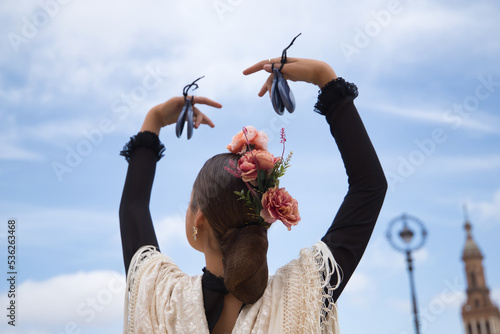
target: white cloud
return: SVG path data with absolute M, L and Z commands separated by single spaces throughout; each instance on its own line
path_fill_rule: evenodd
M 366 291 L 368 289 L 374 289 L 375 287 L 373 284 L 373 278 L 368 275 L 365 274 L 358 271 L 356 271 L 352 276 L 347 286 L 346 285 L 346 290 L 350 293 L 362 293 Z
M 490 200 L 486 201 L 480 201 L 476 202 L 471 200 L 468 206 L 473 211 L 479 212 L 480 216 L 481 216 L 481 220 L 486 221 L 497 224 L 500 223 L 500 189 L 495 192 Z
M 43 121 L 33 124 L 27 124 L 22 122 L 26 119 L 26 115 L 12 115 L 5 117 L 0 117 L 6 121 L 0 127 L 0 145 L 2 149 L 0 152 L 0 160 L 14 160 L 37 161 L 46 160 L 39 146 L 35 148 L 33 146 L 43 143 L 61 147 L 72 144 L 76 140 L 90 140 L 94 141 L 101 140 L 105 134 L 100 128 L 100 118 L 93 121 L 84 116 L 79 116 L 78 118 L 58 119 L 53 117 L 49 120 Z M 94 135 L 98 131 L 101 137 Z
M 232 87 L 226 79 L 241 77 L 243 67 L 240 56 L 233 56 L 237 51 L 232 41 L 239 39 L 239 31 L 230 30 L 225 32 L 220 30 L 223 26 L 211 4 L 203 1 L 181 2 L 156 2 L 147 6 L 133 1 L 126 1 L 118 7 L 114 4 L 95 1 L 74 2 L 60 7 L 58 12 L 43 29 L 39 29 L 38 33 L 24 45 L 20 45 L 20 53 L 36 50 L 38 59 L 30 65 L 30 79 L 25 88 L 24 93 L 43 90 L 49 92 L 54 100 L 86 93 L 94 94 L 95 98 L 108 97 L 110 92 L 126 89 L 127 81 L 131 81 L 134 77 L 141 76 L 146 64 L 151 62 L 164 64 L 169 59 L 168 68 L 172 70 L 172 79 L 180 94 L 187 78 L 197 78 L 202 67 L 206 77 L 218 78 L 218 90 Z M 26 15 L 16 12 L 20 19 L 31 14 L 32 10 L 26 9 Z M 192 13 L 199 13 L 204 12 L 204 18 L 195 19 Z M 220 68 L 233 68 L 239 70 L 221 71 Z M 262 41 L 258 44 L 255 35 L 253 45 L 263 45 Z M 202 33 L 194 27 L 203 25 Z M 25 98 L 29 98 L 30 94 L 22 94 Z M 205 92 L 210 92 L 209 88 L 205 88 Z M 142 21 L 140 17 L 148 17 Z M 219 38 L 223 34 L 227 38 Z M 206 87 L 214 86 L 207 83 Z M 219 86 L 226 83 L 226 87 Z
M 173 216 L 168 216 L 161 219 L 155 222 L 155 227 L 156 233 L 160 247 L 163 245 L 161 244 L 168 245 L 173 242 L 180 243 L 184 246 L 190 247 L 186 237 L 186 232 L 185 221 L 184 217 L 178 215 Z
M 20 48 L 19 53 L 36 52 L 37 58 L 17 72 L 26 81 L 15 87 L 9 87 L 9 78 L 3 76 L 0 88 L 0 95 L 17 104 L 28 101 L 50 105 L 57 103 L 72 103 L 76 98 L 89 95 L 96 101 L 106 101 L 106 109 L 88 110 L 89 115 L 111 113 L 111 101 L 123 94 L 130 94 L 134 86 L 141 84 L 148 64 L 161 64 L 169 75 L 157 89 L 148 92 L 148 96 L 134 112 L 142 113 L 147 106 L 165 98 L 165 92 L 179 92 L 187 82 L 201 75 L 207 75 L 200 87 L 200 93 L 214 98 L 243 95 L 252 96 L 265 78 L 264 74 L 243 78 L 241 70 L 255 61 L 269 56 L 269 52 L 278 55 L 293 35 L 279 31 L 275 38 L 268 36 L 266 27 L 255 22 L 272 16 L 272 12 L 284 12 L 280 4 L 266 3 L 264 12 L 258 2 L 232 3 L 233 8 L 223 13 L 223 19 L 212 2 L 199 1 L 181 2 L 167 2 L 155 1 L 147 6 L 133 1 L 124 1 L 119 7 L 112 3 L 93 1 L 72 1 L 65 5 L 60 5 L 58 11 L 38 33 Z M 383 52 L 366 52 L 371 62 L 361 62 L 356 66 L 375 68 L 374 64 L 392 57 L 384 52 L 415 54 L 412 44 L 417 32 L 432 32 L 429 37 L 441 40 L 445 34 L 448 39 L 450 28 L 477 21 L 479 16 L 465 15 L 466 9 L 439 5 L 429 2 L 419 3 L 402 1 L 403 13 L 393 17 L 391 22 L 376 39 L 392 47 Z M 285 11 L 304 33 L 292 50 L 305 56 L 312 48 L 319 54 L 339 53 L 335 45 L 325 45 L 317 34 L 318 27 L 345 26 L 345 30 L 373 19 L 371 12 L 386 8 L 387 1 L 367 2 L 359 14 L 353 17 L 338 14 L 352 11 L 351 4 L 333 5 L 325 2 L 315 5 L 338 16 L 335 23 L 319 21 L 314 15 L 302 15 L 310 10 L 311 4 L 296 1 L 288 5 L 295 10 Z M 74 114 L 69 121 L 49 122 L 15 130 L 30 137 L 54 143 L 81 137 L 82 131 L 95 128 L 96 124 L 80 114 Z M 35 1 L 27 5 L 10 4 L 1 6 L 15 18 L 7 24 L 7 30 L 20 31 L 23 16 L 29 18 L 42 9 Z M 384 106 L 381 110 L 420 120 L 442 123 L 442 112 Z M 468 12 L 490 14 L 481 18 L 478 27 L 485 30 L 489 20 L 497 19 L 480 4 L 467 7 Z M 486 131 L 496 129 L 493 123 L 474 119 L 466 119 L 463 127 Z M 34 159 L 26 147 L 9 142 L 18 149 L 4 157 Z M 462 35 L 454 42 L 463 44 L 475 36 Z M 6 65 L 17 55 L 12 52 L 1 62 Z M 248 25 L 249 30 L 232 29 L 241 25 Z M 299 10 L 303 10 L 297 21 L 292 19 Z M 432 9 L 433 20 L 427 20 L 429 13 Z M 400 47 L 406 42 L 409 47 Z
M 375 233 L 363 257 L 357 270 L 370 271 L 370 281 L 377 281 L 381 282 L 387 279 L 393 279 L 394 277 L 401 276 L 406 278 L 407 274 L 407 270 L 406 255 L 403 253 L 392 248 L 385 236 L 385 234 L 379 234 Z M 412 253 L 415 266 L 419 266 L 429 261 L 429 253 L 426 248 L 422 248 Z
M 404 256 L 405 255 L 393 249 L 388 242 L 384 235 L 380 236 L 374 236 L 370 242 L 369 248 L 363 257 L 362 261 L 361 263 L 368 268 L 378 270 L 384 274 L 384 275 L 391 276 L 397 273 L 405 272 L 404 271 L 406 267 Z
M 472 173 L 478 173 L 486 171 L 494 171 L 500 169 L 500 155 L 486 155 L 484 156 L 454 156 L 448 157 L 438 156 L 434 157 L 434 164 L 442 167 L 438 168 L 434 168 L 434 172 L 441 172 L 445 171 L 448 176 L 451 171 L 455 174 Z
M 94 129 L 98 129 L 99 125 L 98 119 L 94 122 L 80 118 L 79 119 L 59 120 L 54 120 L 27 126 L 23 126 L 19 129 L 14 129 L 24 134 L 23 137 L 28 141 L 42 141 L 52 143 L 52 144 L 63 143 L 80 138 L 81 139 L 86 139 L 85 134 L 89 134 Z
M 18 160 L 29 161 L 39 161 L 44 159 L 40 153 L 33 151 L 31 151 L 25 148 L 21 147 L 21 145 L 14 143 L 6 143 L 0 138 L 0 145 L 2 148 L 0 151 L 0 160 L 15 160 L 20 161 Z
M 413 257 L 416 262 L 423 263 L 427 262 L 429 259 L 429 252 L 426 248 L 422 248 L 412 253 L 413 255 Z
M 65 97 L 57 94 L 58 89 L 67 94 L 85 91 L 105 96 L 124 84 L 122 79 L 137 76 L 137 72 L 144 67 L 144 61 L 168 61 L 175 87 L 182 87 L 186 77 L 196 77 L 202 69 L 207 78 L 216 78 L 216 89 L 208 83 L 203 90 L 212 96 L 221 91 L 235 90 L 233 82 L 241 82 L 239 90 L 254 89 L 255 83 L 262 79 L 252 78 L 242 80 L 241 71 L 257 54 L 261 58 L 269 57 L 269 51 L 278 56 L 282 48 L 276 46 L 277 40 L 267 36 L 267 27 L 256 23 L 255 17 L 264 19 L 284 10 L 280 4 L 266 3 L 266 11 L 262 11 L 261 3 L 242 3 L 234 6 L 233 10 L 226 12 L 222 21 L 212 2 L 199 1 L 181 2 L 166 2 L 155 1 L 147 6 L 133 1 L 125 1 L 118 7 L 113 4 L 95 1 L 73 2 L 61 6 L 56 15 L 25 45 L 20 46 L 21 52 L 36 49 L 39 58 L 30 65 L 31 79 L 28 86 L 35 87 L 44 81 L 42 89 L 51 92 L 53 98 Z M 465 15 L 465 9 L 432 4 L 418 5 L 413 2 L 401 2 L 404 10 L 401 15 L 395 16 L 377 39 L 393 48 L 385 48 L 391 52 L 411 54 L 414 48 L 395 48 L 402 43 L 411 43 L 418 32 L 432 31 L 432 38 L 441 39 L 443 35 L 449 36 L 449 30 L 471 20 L 474 15 Z M 287 14 L 297 16 L 296 25 L 305 33 L 294 48 L 303 52 L 321 40 L 317 35 L 318 26 L 331 29 L 332 23 L 319 21 L 315 15 L 304 15 L 312 5 L 296 1 L 288 5 L 295 10 Z M 316 5 L 339 16 L 333 26 L 351 26 L 353 21 L 374 20 L 370 13 L 388 6 L 384 0 L 377 3 L 369 2 L 356 17 L 338 14 L 353 10 L 348 3 L 342 7 L 324 2 Z M 8 28 L 18 31 L 22 17 L 27 17 L 41 10 L 34 3 L 28 8 L 18 6 L 4 8 L 19 20 Z M 386 54 L 367 52 L 373 58 L 388 59 Z M 248 30 L 232 29 L 241 24 L 250 25 Z M 481 22 L 496 18 L 492 15 L 481 16 Z M 473 12 L 481 11 L 481 5 L 466 9 Z M 469 36 L 461 36 L 456 42 L 465 43 L 463 39 Z M 434 19 L 428 19 L 430 9 Z M 326 52 L 320 46 L 317 52 Z M 286 45 L 288 38 L 279 44 Z M 284 32 L 279 31 L 279 36 L 285 36 Z M 57 62 L 58 66 L 46 66 Z M 251 52 L 242 52 L 245 47 Z M 297 15 L 301 7 L 303 12 Z M 147 16 L 147 20 L 138 19 Z
M 39 54 L 41 61 L 34 63 L 33 74 L 39 77 L 58 77 L 71 84 L 66 88 L 105 87 L 100 81 L 119 70 L 136 71 L 144 60 L 139 55 L 161 59 L 173 59 L 174 78 L 185 72 L 198 73 L 202 64 L 209 65 L 208 73 L 229 80 L 236 74 L 240 76 L 241 71 L 220 70 L 242 68 L 242 60 L 248 57 L 241 51 L 246 45 L 253 53 L 272 50 L 278 55 L 283 47 L 276 47 L 276 41 L 266 35 L 268 27 L 258 24 L 255 19 L 273 17 L 273 12 L 287 13 L 304 34 L 303 39 L 295 47 L 300 48 L 320 40 L 315 33 L 319 27 L 331 28 L 332 22 L 323 22 L 314 15 L 307 15 L 312 4 L 292 0 L 288 7 L 294 11 L 287 11 L 278 3 L 265 3 L 267 11 L 262 11 L 262 2 L 233 4 L 234 9 L 226 12 L 222 20 L 213 2 L 198 1 L 182 2 L 166 2 L 154 1 L 147 6 L 133 1 L 123 1 L 119 7 L 112 3 L 93 1 L 78 2 L 73 1 L 66 5 L 61 5 L 58 12 L 38 34 L 23 47 L 28 50 L 42 45 L 33 43 L 42 39 L 45 45 Z M 497 19 L 490 7 L 485 9 L 483 4 L 472 5 L 466 8 L 450 7 L 429 2 L 420 3 L 401 1 L 403 12 L 393 18 L 376 39 L 384 42 L 391 52 L 404 52 L 411 54 L 414 48 L 396 48 L 404 42 L 411 44 L 415 36 L 421 33 L 432 32 L 428 37 L 439 40 L 445 35 L 449 40 L 451 29 L 474 24 L 482 29 L 487 29 L 489 20 Z M 371 13 L 387 6 L 387 1 L 367 2 L 356 16 L 338 15 L 344 12 L 352 12 L 353 8 L 348 4 L 341 5 L 324 2 L 316 5 L 326 13 L 330 11 L 338 16 L 333 25 L 342 27 L 365 23 L 374 20 Z M 19 21 L 9 27 L 13 31 L 19 30 L 22 16 L 28 17 L 40 10 L 34 2 L 29 8 L 9 5 L 5 10 Z M 232 28 L 240 24 L 250 24 L 248 31 Z M 464 38 L 474 38 L 474 36 L 460 35 L 454 43 L 464 43 Z M 59 63 L 57 68 L 44 66 L 46 62 Z M 225 88 L 230 88 L 232 84 L 226 83 Z M 489 14 L 479 16 L 470 13 Z M 431 10 L 433 19 L 428 19 Z M 280 43 L 286 46 L 287 40 Z M 148 17 L 144 21 L 139 17 Z M 285 32 L 278 31 L 280 36 Z M 134 50 L 138 53 L 130 55 Z
M 385 59 L 396 59 L 392 63 L 397 64 L 401 61 L 408 63 L 432 62 L 442 57 L 446 58 L 451 53 L 455 54 L 459 49 L 462 53 L 462 57 L 468 54 L 493 54 L 499 50 L 499 43 L 478 43 L 480 36 L 490 34 L 498 16 L 498 9 L 487 3 L 473 3 L 462 6 L 451 6 L 447 4 L 428 1 L 400 1 L 402 12 L 394 17 L 389 25 L 383 29 L 379 36 L 374 38 L 384 46 L 377 51 L 376 60 L 380 55 Z M 462 48 L 465 45 L 473 46 L 466 49 Z
M 447 109 L 436 109 L 424 107 L 418 109 L 410 107 L 402 107 L 385 103 L 369 107 L 375 109 L 380 112 L 399 116 L 403 118 L 444 126 L 448 129 L 458 129 L 460 128 L 474 130 L 483 133 L 494 133 L 498 134 L 498 124 L 500 124 L 500 119 L 485 113 L 475 112 L 473 117 L 460 117 L 460 123 L 458 123 L 458 119 L 452 119 L 444 117 L 448 111 Z
M 60 329 L 72 323 L 78 328 L 104 326 L 121 320 L 123 316 L 123 306 L 125 287 L 125 276 L 113 271 L 92 271 L 88 272 L 79 272 L 55 276 L 43 281 L 27 280 L 17 286 L 17 296 L 18 314 L 22 315 L 21 327 L 35 325 L 41 329 Z M 1 304 L 6 306 L 9 300 L 6 293 L 0 296 Z
M 41 154 L 32 150 L 30 150 L 24 147 L 21 142 L 22 136 L 22 131 L 18 127 L 16 120 L 16 116 L 13 114 L 9 114 L 4 110 L 0 110 L 0 132 L 0 160 L 17 160 L 34 161 L 43 159 Z
M 367 308 L 372 306 L 375 301 L 377 297 L 377 291 L 379 290 L 379 286 L 376 279 L 374 275 L 370 275 L 363 273 L 359 271 L 355 271 L 351 278 L 347 284 L 345 289 L 342 293 L 342 301 L 350 304 L 356 307 L 360 307 Z

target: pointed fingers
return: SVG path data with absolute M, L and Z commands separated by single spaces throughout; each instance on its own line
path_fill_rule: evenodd
M 271 75 L 269 75 L 269 76 L 259 92 L 258 95 L 260 97 L 264 96 L 266 92 L 271 92 L 273 77 L 272 73 Z
M 259 97 L 265 96 L 263 95 L 268 91 L 267 84 L 268 83 L 264 83 L 264 84 L 258 94 Z
M 193 105 L 196 104 L 202 104 L 217 108 L 221 108 L 222 106 L 221 104 L 208 98 L 200 96 L 191 96 L 191 98 L 195 100 L 193 100 Z
M 194 114 L 194 128 L 197 129 L 200 125 L 201 124 L 206 124 L 213 128 L 215 126 L 211 119 L 199 110 L 198 108 L 194 107 L 193 106 Z
M 263 60 L 249 67 L 243 71 L 243 74 L 246 75 L 252 74 L 261 70 L 264 69 L 264 65 L 274 63 L 279 63 L 281 59 L 282 58 L 270 58 L 272 59 Z

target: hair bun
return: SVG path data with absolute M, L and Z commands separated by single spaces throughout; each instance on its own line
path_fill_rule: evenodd
M 255 225 L 252 225 L 241 228 L 233 228 L 228 230 L 222 238 L 222 245 L 221 249 L 224 257 L 224 282 L 227 290 L 240 300 L 247 304 L 255 303 L 262 295 L 267 287 L 268 277 L 267 254 L 268 247 L 267 228 L 263 226 Z
M 234 192 L 247 188 L 241 178 L 237 178 L 230 174 L 225 168 L 229 165 L 229 161 L 238 162 L 239 155 L 230 153 L 216 155 L 208 160 L 200 171 L 193 186 L 193 196 L 190 209 L 201 209 L 213 230 L 224 259 L 224 282 L 227 290 L 237 298 L 247 304 L 251 304 L 257 301 L 262 295 L 267 286 L 268 280 L 267 253 L 268 248 L 267 227 L 259 225 L 251 225 L 258 223 L 258 219 L 252 219 L 251 210 Z

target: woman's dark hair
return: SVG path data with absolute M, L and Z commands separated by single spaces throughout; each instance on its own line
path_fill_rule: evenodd
M 200 209 L 210 224 L 219 243 L 224 260 L 224 282 L 227 290 L 240 300 L 247 304 L 251 304 L 257 301 L 263 294 L 268 282 L 267 252 L 268 248 L 267 228 L 258 224 L 257 218 L 252 217 L 250 209 L 245 204 L 234 192 L 248 188 L 241 179 L 230 174 L 224 167 L 229 165 L 229 161 L 233 160 L 236 164 L 240 156 L 230 153 L 216 155 L 207 161 L 200 171 L 193 185 L 193 196 L 191 206 L 193 210 Z

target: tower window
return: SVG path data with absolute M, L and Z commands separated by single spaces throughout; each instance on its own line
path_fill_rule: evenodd
M 485 325 L 486 329 L 486 334 L 491 334 L 491 330 L 490 328 L 489 321 L 486 321 Z
M 467 326 L 467 334 L 473 334 L 472 331 L 472 327 L 471 323 L 468 323 Z
M 474 299 L 474 304 L 475 308 L 479 308 L 480 304 L 480 303 L 479 299 Z
M 479 322 L 476 323 L 477 327 L 476 325 L 477 329 L 477 334 L 482 334 L 481 327 Z
M 476 287 L 477 286 L 477 282 L 475 272 L 471 272 L 470 275 L 471 285 L 472 287 Z

